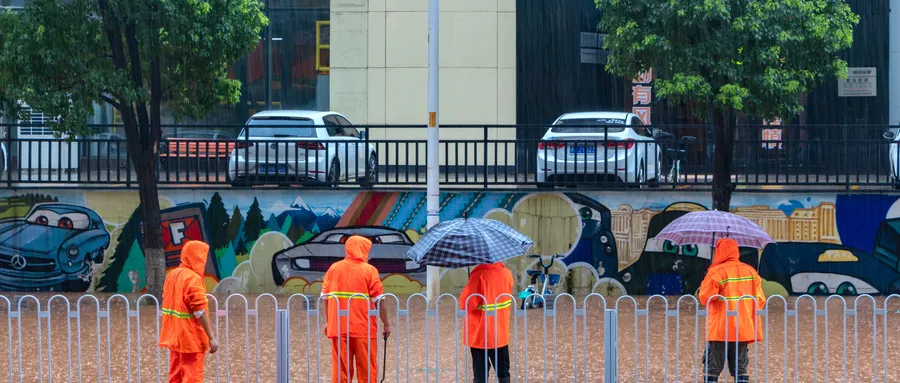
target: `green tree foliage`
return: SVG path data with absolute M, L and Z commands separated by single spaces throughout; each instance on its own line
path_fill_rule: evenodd
M 672 102 L 692 102 L 701 117 L 711 118 L 715 131 L 716 147 L 713 186 L 713 206 L 719 210 L 728 210 L 733 186 L 730 181 L 734 127 L 737 114 L 766 119 L 793 117 L 802 111 L 801 98 L 828 77 L 846 76 L 847 63 L 839 57 L 840 52 L 853 44 L 853 27 L 860 20 L 843 0 L 594 0 L 603 14 L 599 29 L 606 33 L 605 46 L 610 52 L 607 71 L 629 78 L 652 68 L 655 76 L 654 90 L 658 96 Z
M 164 276 L 164 260 L 157 186 L 158 143 L 161 137 L 161 108 L 164 103 L 177 119 L 202 117 L 220 103 L 238 103 L 241 83 L 227 78 L 228 67 L 253 49 L 258 43 L 260 33 L 267 22 L 258 0 L 162 1 L 125 0 L 31 0 L 23 11 L 0 11 L 0 108 L 24 118 L 20 101 L 57 119 L 51 125 L 59 134 L 80 135 L 88 133 L 86 122 L 96 103 L 107 103 L 120 113 L 126 136 L 126 143 L 138 183 L 145 228 L 143 248 L 147 264 L 147 290 L 160 297 Z
M 258 239 L 266 223 L 261 211 L 257 198 L 255 198 L 249 209 L 247 215 L 244 228 L 244 240 L 247 242 L 252 242 Z
M 215 249 L 220 249 L 228 246 L 229 240 L 228 234 L 230 219 L 220 195 L 216 191 L 209 202 L 207 212 L 210 230 L 210 245 Z

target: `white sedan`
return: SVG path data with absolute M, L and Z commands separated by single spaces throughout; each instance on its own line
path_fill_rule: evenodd
M 377 173 L 377 156 L 374 146 L 366 144 L 365 137 L 342 115 L 332 112 L 306 111 L 265 111 L 252 116 L 235 141 L 235 147 L 230 156 L 227 176 L 232 185 L 262 184 L 269 183 L 282 185 L 311 182 L 332 185 L 349 182 L 359 182 L 364 185 L 370 185 L 375 182 Z
M 643 186 L 650 180 L 658 181 L 661 157 L 660 150 L 653 138 L 651 129 L 643 124 L 635 114 L 619 112 L 584 112 L 564 114 L 557 119 L 538 144 L 537 159 L 537 184 L 542 187 L 560 184 L 606 182 L 625 182 Z

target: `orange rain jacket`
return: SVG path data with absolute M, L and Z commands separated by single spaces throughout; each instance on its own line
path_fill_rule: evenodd
M 713 296 L 720 295 L 725 298 L 724 302 L 719 298 L 713 298 L 708 307 L 708 341 L 735 341 L 752 343 L 763 339 L 762 328 L 755 310 L 764 308 L 765 298 L 762 288 L 761 278 L 753 267 L 739 261 L 739 247 L 736 241 L 728 238 L 717 241 L 714 257 L 708 272 L 701 285 L 699 296 L 701 304 L 706 305 Z M 737 317 L 726 317 L 726 302 L 728 310 L 737 310 Z M 755 297 L 755 300 L 750 298 L 739 299 L 743 296 Z
M 481 349 L 491 349 L 503 347 L 509 344 L 509 330 L 510 315 L 514 302 L 512 295 L 514 281 L 512 273 L 500 262 L 492 264 L 484 264 L 476 266 L 470 274 L 468 283 L 463 290 L 460 297 L 460 310 L 467 310 L 467 337 L 466 342 L 469 347 Z M 495 312 L 497 317 L 485 315 L 487 312 Z
M 360 236 L 351 236 L 345 243 L 345 259 L 335 263 L 329 268 L 325 275 L 322 287 L 322 295 L 330 294 L 334 297 L 327 297 L 327 312 L 326 335 L 330 338 L 348 335 L 352 338 L 377 338 L 377 316 L 368 316 L 368 309 L 375 309 L 375 305 L 369 301 L 383 295 L 383 285 L 376 268 L 367 263 L 372 241 Z M 338 305 L 341 310 L 349 309 L 349 317 L 338 318 Z M 369 326 L 367 331 L 367 317 Z
M 175 352 L 186 353 L 205 353 L 209 348 L 209 339 L 194 314 L 208 310 L 208 303 L 203 278 L 209 249 L 208 245 L 200 241 L 189 241 L 184 246 L 181 255 L 181 264 L 167 275 L 163 290 L 162 315 L 162 326 L 160 334 L 159 346 Z

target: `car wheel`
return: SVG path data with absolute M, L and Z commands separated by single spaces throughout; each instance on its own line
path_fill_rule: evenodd
M 340 165 L 339 160 L 335 158 L 331 163 L 329 170 L 326 176 L 326 181 L 327 185 L 335 187 L 339 185 L 340 179 Z
M 96 264 L 102 264 L 104 260 L 106 248 L 103 248 L 99 249 L 98 254 L 93 258 L 93 262 Z
M 69 280 L 64 282 L 60 285 L 61 291 L 68 292 L 83 292 L 87 291 L 90 286 L 90 282 L 81 280 Z
M 650 188 L 658 188 L 660 185 L 660 175 L 661 163 L 657 160 L 655 171 L 655 177 L 651 180 L 647 182 L 647 186 Z
M 638 189 L 646 187 L 646 168 L 642 163 L 639 169 L 634 181 L 633 180 L 634 184 L 629 184 L 629 187 Z
M 366 174 L 361 180 L 360 185 L 364 187 L 372 187 L 377 179 L 377 158 L 374 154 L 369 157 Z
M 836 291 L 836 294 L 846 296 L 854 296 L 858 295 L 856 288 L 852 284 L 848 282 L 844 282 L 839 285 Z
M 808 294 L 813 295 L 826 295 L 828 294 L 828 290 L 826 285 L 822 282 L 814 282 L 808 287 L 807 292 Z

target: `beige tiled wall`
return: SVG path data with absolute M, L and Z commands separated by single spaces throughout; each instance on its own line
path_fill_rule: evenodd
M 427 123 L 427 98 L 428 0 L 340 0 L 332 2 L 331 19 L 331 57 L 330 90 L 331 109 L 343 113 L 356 124 L 411 124 L 422 125 Z M 441 0 L 440 17 L 440 101 L 439 120 L 442 125 L 471 124 L 510 125 L 516 123 L 516 33 L 515 0 Z M 373 129 L 370 133 L 372 139 L 426 139 L 425 129 Z M 441 139 L 475 139 L 483 137 L 483 129 L 459 129 L 441 128 Z M 488 137 L 515 140 L 515 129 L 490 129 Z M 512 164 L 514 157 L 511 152 L 507 159 L 499 158 L 498 162 Z M 489 163 L 493 163 L 494 153 L 489 147 Z M 474 150 L 470 150 L 469 161 L 474 161 Z M 420 161 L 424 161 L 424 152 L 420 152 Z M 451 153 L 451 163 L 456 153 Z M 458 152 L 461 163 L 463 154 Z

